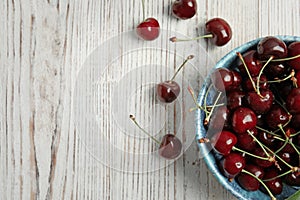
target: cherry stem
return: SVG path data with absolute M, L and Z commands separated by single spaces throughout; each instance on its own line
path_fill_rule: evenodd
M 300 134 L 300 131 L 297 132 L 293 134 L 292 133 L 290 137 L 294 137 Z
M 189 55 L 181 65 L 175 73 L 171 79 L 171 81 L 173 81 L 179 72 L 185 65 L 188 61 L 189 60 L 193 59 L 194 57 L 194 55 Z
M 271 131 L 270 131 L 258 126 L 256 126 L 256 128 L 269 134 L 273 136 L 281 137 L 279 136 L 281 135 L 278 135 L 275 133 Z M 279 130 L 279 129 L 278 128 L 278 130 Z M 278 131 L 277 130 L 277 132 L 278 132 Z
M 284 140 L 284 144 L 275 152 L 275 154 L 279 153 L 287 144 L 289 140 L 289 138 L 286 134 L 286 133 L 283 128 L 281 124 L 279 125 L 278 126 L 285 136 L 286 139 L 282 139 Z
M 290 173 L 293 173 L 295 171 L 292 169 L 289 170 L 275 177 L 269 179 L 265 179 L 262 181 L 266 181 L 264 182 L 269 181 L 279 178 L 280 178 Z
M 259 178 L 250 172 L 244 169 L 243 168 L 241 172 L 245 173 L 249 175 L 254 178 L 261 183 L 268 193 L 272 200 L 276 200 L 276 199 L 275 197 L 263 181 Z
M 249 156 L 257 158 L 263 160 L 269 160 L 269 158 L 267 157 L 263 157 L 255 155 L 243 150 L 238 148 L 234 146 L 233 145 L 232 150 L 241 152 L 242 153 L 249 155 Z
M 255 142 L 259 143 L 258 144 L 262 149 L 268 158 L 272 157 L 270 155 L 266 150 L 261 142 L 255 137 L 251 131 L 247 130 L 247 132 L 255 141 Z
M 237 55 L 240 59 L 245 69 L 250 80 L 255 91 L 256 93 L 257 91 L 257 90 L 253 79 L 246 64 L 242 55 L 240 52 L 237 52 Z
M 145 21 L 145 0 L 140 0 L 142 1 L 142 5 L 143 17 L 143 21 Z
M 172 42 L 178 42 L 191 41 L 198 40 L 204 38 L 212 38 L 213 36 L 213 34 L 206 34 L 208 35 L 199 36 L 195 38 L 187 39 L 180 39 L 176 37 L 171 37 L 170 40 Z
M 216 105 L 220 98 L 222 93 L 220 91 L 215 102 L 214 103 L 212 108 L 209 114 L 205 119 L 204 121 L 204 125 L 207 125 L 209 123 L 211 115 L 212 115 L 213 111 L 216 106 Z
M 260 84 L 260 79 L 263 72 L 266 67 L 274 58 L 274 56 L 271 56 L 268 60 L 264 65 L 260 71 L 258 76 L 257 79 L 256 87 L 257 89 L 257 94 L 261 96 L 259 84 Z
M 279 83 L 285 81 L 289 79 L 291 79 L 295 76 L 295 72 L 293 68 L 289 76 L 285 77 L 284 79 L 280 79 L 269 81 L 267 82 L 270 83 Z
M 212 87 L 212 83 L 208 88 L 205 94 L 204 101 L 204 107 L 206 111 L 207 109 L 207 102 L 208 94 Z M 209 116 L 208 115 L 207 112 L 205 117 Z
M 160 144 L 160 141 L 159 141 L 151 135 L 144 129 L 138 124 L 140 123 L 138 123 L 133 115 L 128 116 L 130 117 L 130 118 L 139 129 L 141 130 L 149 137 L 158 144 Z
M 196 109 L 198 109 L 202 110 L 206 113 L 208 113 L 207 109 L 201 106 L 197 103 L 197 100 L 195 96 L 194 90 L 189 86 L 188 85 L 188 90 L 191 95 L 194 102 L 196 106 Z M 192 110 L 191 108 L 190 111 Z
M 273 59 L 272 62 L 279 62 L 291 60 L 295 59 L 300 57 L 300 54 L 297 55 L 292 57 L 291 57 L 279 59 Z M 264 61 L 262 62 L 266 62 L 268 61 Z

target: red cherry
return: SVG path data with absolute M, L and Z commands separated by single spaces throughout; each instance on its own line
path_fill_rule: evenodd
M 243 134 L 238 134 L 237 137 L 238 142 L 237 143 L 237 147 L 238 147 L 244 150 L 249 152 L 253 151 L 256 147 L 256 143 L 252 136 L 251 136 L 247 133 L 241 133 Z M 255 135 L 254 132 L 253 134 Z M 254 130 L 256 130 L 255 128 Z M 257 132 L 256 133 L 257 135 Z
M 259 88 L 262 89 L 268 89 L 269 87 L 268 81 L 266 76 L 264 74 L 262 75 L 261 75 L 260 79 Z M 254 91 L 254 88 L 250 78 L 246 78 L 244 85 L 244 89 L 248 91 Z M 258 77 L 256 76 L 254 77 L 252 77 L 252 79 L 254 83 L 254 84 L 256 88 L 257 79 Z
M 230 91 L 227 96 L 227 105 L 230 110 L 233 110 L 243 105 L 244 101 L 245 93 L 243 91 L 235 90 L 234 91 Z
M 197 4 L 196 0 L 178 0 L 174 2 L 172 6 L 172 11 L 173 15 L 180 19 L 184 19 L 183 20 L 192 18 L 196 13 L 197 11 Z
M 281 63 L 271 63 L 265 68 L 264 72 L 269 78 L 276 79 L 274 78 L 279 78 L 283 77 L 288 70 L 288 68 L 285 64 Z
M 295 186 L 300 186 L 300 173 L 294 172 L 296 173 L 291 173 L 285 176 L 284 180 L 286 184 L 287 183 L 288 185 Z
M 162 102 L 169 103 L 174 101 L 178 96 L 180 92 L 180 87 L 177 82 L 173 81 L 164 81 L 166 82 L 159 83 L 157 86 L 157 95 L 158 99 Z
M 242 77 L 241 77 L 240 73 L 234 70 L 232 72 L 233 80 L 231 89 L 235 90 L 240 89 L 242 81 Z
M 268 36 L 259 41 L 258 45 L 257 46 L 257 51 L 260 58 L 261 59 L 268 59 L 272 56 L 277 59 L 278 58 L 283 58 L 287 57 L 287 47 L 285 43 L 281 40 L 275 37 L 269 36 Z
M 249 72 L 252 77 L 257 76 L 258 76 L 260 71 L 261 71 L 262 65 L 261 61 L 257 59 L 257 51 L 253 50 L 251 50 L 243 54 L 243 58 Z M 248 76 L 248 74 L 246 72 L 245 66 L 239 60 L 239 65 L 238 67 L 240 71 L 240 73 L 244 76 Z
M 294 88 L 294 90 L 293 88 L 287 97 L 286 101 L 286 105 L 290 113 L 291 112 L 293 114 L 300 114 L 300 88 Z
M 274 177 L 278 176 L 278 172 L 274 169 L 272 169 L 270 170 L 265 172 L 264 179 L 265 180 L 272 179 L 268 181 L 264 181 L 264 182 L 268 188 L 272 193 L 272 194 L 277 195 L 281 193 L 283 188 L 282 180 L 280 178 L 276 178 Z M 263 188 L 262 187 L 262 191 L 266 192 L 267 191 Z
M 232 148 L 237 142 L 237 138 L 232 132 L 228 131 L 222 131 L 217 133 L 216 133 L 210 140 L 213 147 L 217 152 L 223 155 L 227 155 L 231 152 Z
M 274 104 L 271 108 L 269 112 L 266 114 L 266 118 L 265 119 L 268 126 L 272 129 L 278 129 L 278 125 L 283 125 L 288 122 L 290 117 L 288 113 L 280 106 L 276 104 Z
M 252 91 L 247 93 L 246 99 L 248 104 L 253 111 L 258 114 L 263 114 L 269 111 L 273 103 L 274 97 L 274 96 L 271 90 L 262 90 L 260 91 L 261 95 L 260 97 L 256 92 Z
M 291 57 L 296 56 L 300 54 L 300 42 L 295 42 L 291 43 L 288 47 L 288 56 Z M 288 62 L 289 65 L 293 67 L 292 68 L 298 71 L 299 69 L 300 71 L 300 57 L 299 57 L 295 59 L 293 59 L 289 61 Z
M 255 114 L 251 109 L 244 107 L 238 107 L 234 112 L 232 118 L 232 124 L 233 130 L 237 133 L 246 133 L 248 129 L 249 130 L 253 129 L 256 125 L 257 121 L 257 118 Z
M 262 132 L 259 132 L 258 137 L 261 142 L 269 147 L 274 147 L 276 145 L 276 141 L 273 135 L 270 134 L 264 131 L 260 131 Z
M 291 123 L 293 127 L 293 128 L 298 129 L 300 129 L 300 114 L 296 114 L 292 115 Z
M 137 26 L 136 31 L 138 36 L 143 39 L 146 40 L 150 41 L 155 39 L 158 38 L 160 31 L 160 26 L 158 21 L 154 18 L 147 18 Z
M 251 191 L 255 191 L 259 189 L 260 183 L 256 178 L 252 177 L 252 176 L 245 173 L 242 173 L 238 175 L 237 179 L 240 185 L 246 190 Z M 260 167 L 252 164 L 247 164 L 244 169 L 251 173 L 259 179 L 262 179 L 264 175 L 264 171 L 263 168 Z
M 240 173 L 245 166 L 246 162 L 244 157 L 240 154 L 236 153 L 230 153 L 230 154 L 226 156 L 220 161 L 221 167 L 221 169 L 226 177 L 231 178 L 233 178 Z
M 295 75 L 297 86 L 300 87 L 300 71 L 297 71 Z
M 233 84 L 233 75 L 231 71 L 229 69 L 225 68 L 218 68 L 212 73 L 211 78 L 213 84 L 217 90 L 222 91 L 227 91 L 231 89 Z
M 266 168 L 271 166 L 275 163 L 273 161 L 265 160 L 258 158 L 253 158 L 254 162 L 255 163 L 260 166 L 264 168 Z M 256 155 L 262 157 L 267 158 L 267 156 L 263 150 L 261 149 L 263 148 L 258 147 L 252 152 Z
M 171 134 L 167 134 L 163 136 L 159 149 L 159 155 L 167 159 L 174 159 L 180 155 L 182 150 L 182 144 L 181 142 L 175 135 Z
M 222 46 L 228 43 L 230 40 L 232 36 L 232 31 L 230 26 L 224 19 L 218 18 L 214 18 L 206 22 L 206 30 L 207 32 L 212 34 L 213 36 L 212 40 L 214 44 L 215 44 L 218 46 Z

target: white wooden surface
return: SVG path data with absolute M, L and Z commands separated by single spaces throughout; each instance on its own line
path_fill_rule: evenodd
M 99 199 L 103 200 L 136 199 L 176 200 L 211 199 L 234 199 L 234 197 L 221 187 L 207 169 L 203 160 L 198 158 L 197 146 L 194 142 L 183 156 L 174 163 L 153 172 L 143 173 L 127 173 L 110 168 L 97 161 L 80 139 L 82 135 L 76 128 L 76 113 L 72 107 L 74 99 L 74 90 L 77 75 L 86 59 L 99 45 L 117 35 L 133 29 L 142 19 L 141 0 L 35 0 L 1 0 L 0 5 L 0 71 L 0 103 L 0 199 Z M 163 29 L 180 33 L 191 37 L 203 33 L 203 26 L 206 20 L 218 16 L 227 20 L 233 28 L 233 37 L 231 42 L 223 47 L 215 47 L 203 40 L 199 42 L 207 51 L 210 56 L 215 62 L 233 48 L 258 37 L 270 35 L 300 35 L 300 0 L 232 0 L 228 1 L 216 0 L 198 0 L 198 13 L 194 18 L 185 21 L 177 20 L 170 15 L 169 6 L 173 0 L 160 1 L 156 0 L 146 1 L 146 16 L 152 16 L 158 19 Z M 133 159 L 129 161 L 135 163 L 136 171 L 144 171 L 147 160 L 138 161 Z M 110 121 L 106 121 L 103 133 L 110 135 L 114 133 L 115 127 L 110 127 Z M 121 67 L 120 77 L 130 70 L 130 58 Z M 179 64 L 182 60 L 167 56 L 164 61 L 162 55 L 161 62 Z M 193 127 L 193 121 L 183 121 L 184 130 Z M 158 59 L 141 53 L 149 64 Z M 109 111 L 99 110 L 102 115 L 110 115 Z M 173 109 L 167 110 L 168 115 L 174 116 Z M 211 66 L 201 72 L 204 77 Z M 147 139 L 147 148 L 151 148 Z M 165 41 L 164 46 L 171 45 Z M 148 73 L 158 73 L 154 70 Z M 120 148 L 127 148 L 126 144 Z

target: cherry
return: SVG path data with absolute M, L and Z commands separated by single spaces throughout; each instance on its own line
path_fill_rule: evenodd
M 265 184 L 274 195 L 277 195 L 281 193 L 283 188 L 283 186 L 282 182 L 280 178 L 275 178 L 278 176 L 278 172 L 274 169 L 273 169 L 266 171 L 264 177 L 264 179 L 269 181 L 264 181 Z M 261 190 L 265 192 L 265 189 L 264 188 Z M 268 179 L 271 179 L 269 180 Z
M 287 97 L 290 92 L 293 88 L 293 85 L 291 81 L 283 81 L 285 82 L 277 83 L 276 84 L 276 89 L 281 97 Z
M 265 168 L 272 166 L 274 163 L 274 161 L 259 159 L 261 158 L 253 158 L 254 162 L 255 163 L 259 166 Z M 258 147 L 252 152 L 256 155 L 262 157 L 267 158 L 267 156 L 265 152 L 264 152 L 262 148 Z
M 269 111 L 273 103 L 274 98 L 273 94 L 271 90 L 260 90 L 261 96 L 256 93 L 257 92 L 252 91 L 247 93 L 246 98 L 248 104 L 253 111 L 258 114 L 263 114 Z
M 240 173 L 245 166 L 246 164 L 245 158 L 240 154 L 236 153 L 230 153 L 230 154 L 224 157 L 223 158 L 220 162 L 221 165 L 221 169 L 226 177 L 231 178 L 233 178 Z
M 237 178 L 237 179 L 239 183 L 245 190 L 250 191 L 255 191 L 259 189 L 260 183 L 257 179 L 253 177 L 248 174 L 244 173 L 240 173 Z M 251 173 L 259 179 L 262 179 L 264 175 L 264 171 L 263 168 L 260 167 L 252 164 L 247 164 L 244 169 Z
M 180 140 L 174 135 L 172 134 L 168 134 L 164 135 L 161 141 L 161 142 L 155 138 L 142 128 L 136 120 L 134 116 L 132 115 L 129 116 L 129 117 L 138 128 L 143 131 L 144 135 L 145 134 L 158 144 L 159 144 L 159 155 L 166 159 L 174 159 L 178 157 L 181 153 L 182 149 L 182 144 Z
M 230 112 L 226 106 L 222 106 L 215 108 L 215 109 L 210 120 L 209 128 L 211 128 L 215 130 L 222 130 L 224 128 L 230 128 L 230 123 L 229 116 Z
M 233 84 L 233 75 L 231 71 L 229 69 L 225 68 L 218 68 L 212 73 L 211 78 L 213 84 L 216 89 L 223 92 L 223 91 L 227 91 L 231 89 Z
M 257 118 L 255 114 L 251 109 L 244 107 L 238 107 L 234 112 L 232 118 L 232 124 L 233 130 L 237 133 L 244 133 L 248 130 L 252 129 L 256 126 L 257 120 Z
M 274 147 L 276 145 L 276 141 L 273 135 L 270 134 L 264 131 L 260 131 L 258 135 L 258 137 L 261 142 L 269 147 Z
M 262 76 L 261 74 L 259 88 L 262 89 L 268 89 L 269 87 L 268 81 L 266 76 L 263 74 Z M 254 88 L 250 78 L 247 78 L 245 81 L 244 86 L 245 90 L 250 91 L 255 91 L 255 88 Z M 257 78 L 259 77 L 256 76 L 254 77 L 252 77 L 252 79 L 255 84 L 256 87 Z
M 206 31 L 211 34 L 212 34 L 213 37 L 212 40 L 213 43 L 218 46 L 222 46 L 228 43 L 230 40 L 232 36 L 232 31 L 230 26 L 224 19 L 220 18 L 214 18 L 205 23 L 206 29 Z
M 145 9 L 144 0 L 142 0 L 143 18 L 144 20 L 137 26 L 136 31 L 137 35 L 142 39 L 145 40 L 150 41 L 155 39 L 158 38 L 160 31 L 160 26 L 158 21 L 154 18 L 145 18 Z
M 288 185 L 295 186 L 300 186 L 300 173 L 294 172 L 296 173 L 291 173 L 285 176 L 284 180 L 286 184 L 287 183 Z
M 237 134 L 237 139 L 238 141 L 236 146 L 244 150 L 249 152 L 253 151 L 256 147 L 256 143 L 252 136 L 251 136 L 247 133 Z M 257 135 L 257 129 L 255 129 L 251 130 L 251 131 L 253 135 Z
M 253 50 L 250 50 L 243 54 L 243 58 L 246 65 L 248 69 L 250 74 L 252 77 L 257 76 L 258 76 L 260 71 L 262 67 L 262 64 L 260 60 L 258 60 L 257 55 L 257 51 Z M 240 71 L 240 72 L 243 76 L 247 76 L 246 70 L 244 64 L 241 63 L 241 61 L 239 61 L 239 65 L 238 67 Z
M 195 56 L 189 55 L 191 56 L 188 56 L 179 68 L 175 73 L 171 80 L 166 81 L 158 84 L 156 90 L 158 99 L 162 102 L 167 103 L 173 102 L 178 96 L 180 92 L 180 87 L 178 83 L 174 81 L 175 78 L 178 73 L 184 66 L 187 62 L 189 60 L 193 58 Z
M 298 87 L 300 87 L 300 71 L 297 71 L 295 75 L 297 86 Z
M 295 56 L 300 54 L 300 42 L 295 42 L 291 43 L 288 47 L 288 56 L 291 57 Z M 298 58 L 290 60 L 288 62 L 289 65 L 293 67 L 292 68 L 298 71 L 299 69 L 300 71 L 300 57 L 298 57 Z
M 288 68 L 285 64 L 281 63 L 272 63 L 270 64 L 266 67 L 264 73 L 265 71 L 265 73 L 268 77 L 273 79 L 276 78 L 280 78 L 287 72 Z
M 294 90 L 293 88 L 287 97 L 286 102 L 287 109 L 293 114 L 300 114 L 300 88 L 294 88 Z
M 232 90 L 236 90 L 240 89 L 242 81 L 242 77 L 241 77 L 240 73 L 234 70 L 232 70 L 233 81 L 232 84 L 231 88 Z
M 288 57 L 287 56 L 287 52 L 288 53 L 286 44 L 281 40 L 277 38 L 272 36 L 268 36 L 259 41 L 258 45 L 257 46 L 257 51 L 260 58 L 261 59 L 268 59 L 273 56 L 275 59 Z
M 197 11 L 197 4 L 196 0 L 177 0 L 173 3 L 172 7 L 172 11 L 173 15 L 180 19 L 184 19 L 183 20 L 192 18 L 195 15 Z
M 220 132 L 219 132 L 214 135 L 213 136 L 210 141 L 213 147 L 218 153 L 222 155 L 226 155 L 230 154 L 231 151 L 233 147 L 237 142 L 237 138 L 233 133 L 229 131 L 224 131 L 224 130 Z
M 292 124 L 293 128 L 298 129 L 300 129 L 300 114 L 294 114 L 292 117 L 291 122 L 291 126 Z
M 243 105 L 244 101 L 245 93 L 243 91 L 235 90 L 234 91 L 230 91 L 227 96 L 227 105 L 230 110 L 233 110 Z
M 174 159 L 178 157 L 181 153 L 182 149 L 182 144 L 181 142 L 175 135 L 171 134 L 167 134 L 165 135 L 164 135 L 160 144 L 159 151 L 160 156 L 161 156 L 168 159 Z
M 268 126 L 272 129 L 278 129 L 278 125 L 283 125 L 289 121 L 290 115 L 280 106 L 276 104 L 274 104 L 271 108 L 269 112 L 266 114 L 266 118 L 265 119 Z
M 171 37 L 170 40 L 172 42 L 177 42 L 190 41 L 197 40 L 203 38 L 212 38 L 212 42 L 216 45 L 218 46 L 222 46 L 228 43 L 230 40 L 232 36 L 232 31 L 230 26 L 224 19 L 218 18 L 214 18 L 208 21 L 207 21 L 205 25 L 207 34 L 205 35 L 190 39 L 180 39 L 176 37 Z

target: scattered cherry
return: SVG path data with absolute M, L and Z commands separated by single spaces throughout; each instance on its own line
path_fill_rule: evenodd
M 182 144 L 180 140 L 174 135 L 172 134 L 168 134 L 164 135 L 160 143 L 160 141 L 159 141 L 141 127 L 138 123 L 133 115 L 130 115 L 129 117 L 138 128 L 143 131 L 144 135 L 145 134 L 158 144 L 159 144 L 159 155 L 166 159 L 174 159 L 178 157 L 181 153 L 182 149 Z
M 162 102 L 166 103 L 170 103 L 174 101 L 178 96 L 180 92 L 180 87 L 178 83 L 174 81 L 175 78 L 178 73 L 184 66 L 187 62 L 189 60 L 193 58 L 194 56 L 191 55 L 186 58 L 186 59 L 175 73 L 173 77 L 169 80 L 164 82 L 159 83 L 156 90 L 158 99 Z
M 192 18 L 196 13 L 197 11 L 197 4 L 196 0 L 176 0 L 172 5 L 172 11 L 173 15 L 180 19 L 184 19 L 183 20 Z

